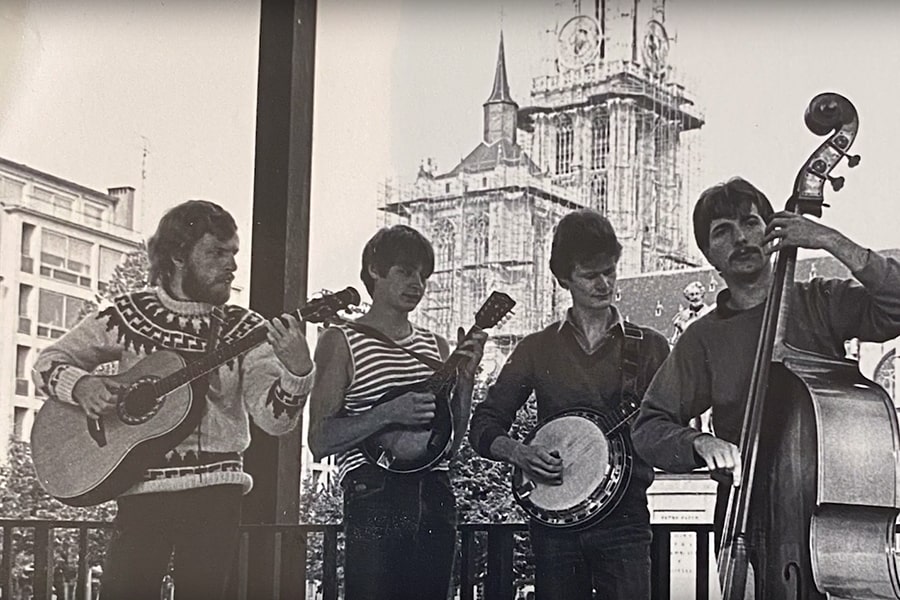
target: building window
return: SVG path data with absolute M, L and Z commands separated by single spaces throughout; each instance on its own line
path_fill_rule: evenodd
M 15 395 L 27 397 L 29 395 L 28 366 L 28 359 L 30 348 L 26 346 L 16 345 L 16 352 L 15 381 Z
M 453 268 L 454 264 L 455 242 L 455 228 L 450 220 L 445 219 L 439 222 L 435 227 L 434 233 L 435 259 L 436 257 L 435 265 L 437 270 L 441 270 Z
M 17 405 L 14 409 L 13 436 L 16 441 L 26 441 L 25 421 L 29 411 L 29 409 Z
M 28 273 L 34 273 L 34 268 L 32 254 L 32 242 L 35 229 L 35 226 L 29 223 L 23 223 L 22 228 L 22 235 L 20 244 L 21 266 L 21 270 Z
M 105 291 L 115 272 L 116 268 L 123 260 L 124 254 L 125 253 L 101 246 L 99 252 L 98 286 L 101 291 Z
M 591 206 L 604 215 L 608 217 L 608 207 L 607 180 L 606 173 L 602 173 L 595 176 L 591 181 L 591 186 L 590 190 L 591 196 Z
M 91 287 L 91 253 L 92 245 L 88 242 L 45 230 L 41 239 L 40 271 L 41 275 L 87 287 Z
M 18 332 L 28 335 L 32 334 L 31 328 L 32 324 L 29 307 L 30 300 L 33 287 L 21 283 L 19 288 L 18 309 Z
M 591 154 L 591 168 L 595 170 L 607 168 L 609 150 L 610 152 L 609 135 L 609 120 L 607 115 L 592 119 Z
M 468 242 L 466 245 L 466 264 L 473 265 L 477 265 L 485 263 L 488 259 L 489 255 L 489 227 L 487 215 L 479 215 L 469 219 L 467 223 L 467 234 Z
M 86 224 L 95 227 L 99 227 L 103 225 L 104 208 L 100 205 L 85 201 L 83 209 Z
M 85 301 L 80 298 L 41 289 L 39 297 L 37 336 L 45 338 L 58 338 L 75 325 L 81 317 Z
M 556 134 L 556 174 L 567 174 L 572 172 L 572 167 L 574 151 L 573 145 L 574 135 L 573 127 L 571 121 L 567 118 L 563 118 L 558 122 Z
M 46 189 L 35 186 L 31 195 L 33 199 L 49 208 L 52 214 L 71 220 L 72 207 L 74 203 L 74 198 L 61 195 Z

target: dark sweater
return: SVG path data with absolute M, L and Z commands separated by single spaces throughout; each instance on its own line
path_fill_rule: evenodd
M 701 433 L 689 426 L 689 421 L 712 407 L 712 421 L 717 437 L 738 444 L 757 344 L 765 304 L 742 311 L 729 310 L 726 305 L 730 293 L 725 289 L 717 299 L 717 308 L 688 327 L 660 369 L 646 393 L 632 435 L 636 450 L 649 464 L 670 472 L 688 472 L 703 465 L 693 449 L 694 439 Z M 794 285 L 785 342 L 797 348 L 835 357 L 844 357 L 844 341 L 855 337 L 863 341 L 881 342 L 900 336 L 900 263 L 871 252 L 866 267 L 853 274 L 862 285 L 853 280 L 815 279 Z
M 471 445 L 483 456 L 494 459 L 490 452 L 491 445 L 497 437 L 507 435 L 518 411 L 534 391 L 539 419 L 543 420 L 568 408 L 587 407 L 607 411 L 617 407 L 622 384 L 622 356 L 624 333 L 621 322 L 613 326 L 600 346 L 588 355 L 577 341 L 573 324 L 562 320 L 526 337 L 519 343 L 503 367 L 495 383 L 489 388 L 486 399 L 475 407 L 469 434 Z M 640 343 L 641 352 L 637 391 L 643 394 L 657 369 L 670 351 L 666 338 L 654 330 L 642 327 L 643 339 Z M 645 508 L 637 513 L 646 513 L 646 489 L 653 480 L 653 470 L 636 456 L 631 483 L 616 513 L 628 512 L 637 501 Z M 613 514 L 605 521 L 616 521 Z

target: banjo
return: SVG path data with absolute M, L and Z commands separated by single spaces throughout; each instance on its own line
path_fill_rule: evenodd
M 553 415 L 539 423 L 522 441 L 527 445 L 540 445 L 555 450 L 563 460 L 563 476 L 561 485 L 544 484 L 529 477 L 518 466 L 513 470 L 512 489 L 514 498 L 530 517 L 543 525 L 555 528 L 584 528 L 599 522 L 611 513 L 619 503 L 630 482 L 633 464 L 633 448 L 628 431 L 629 420 L 638 412 L 641 397 L 637 394 L 638 356 L 639 344 L 644 335 L 639 328 L 626 322 L 623 355 L 623 383 L 619 403 L 613 411 L 602 411 L 586 407 L 573 408 Z

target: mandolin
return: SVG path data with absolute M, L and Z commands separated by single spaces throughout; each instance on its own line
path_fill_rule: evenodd
M 162 350 L 151 353 L 124 372 L 104 377 L 120 385 L 115 411 L 96 420 L 87 418 L 81 406 L 53 400 L 46 401 L 36 415 L 31 435 L 32 457 L 38 481 L 47 492 L 65 504 L 76 506 L 90 506 L 113 499 L 138 481 L 144 470 L 188 436 L 199 425 L 203 412 L 204 402 L 194 400 L 190 383 L 267 340 L 267 328 L 261 325 L 234 342 L 217 346 L 213 351 L 190 363 L 173 350 Z M 322 322 L 344 309 L 360 302 L 360 295 L 352 286 L 338 292 L 313 299 L 293 314 L 305 322 Z
M 376 405 L 382 404 L 409 392 L 429 392 L 435 395 L 436 409 L 434 418 L 428 427 L 391 426 L 382 430 L 366 439 L 361 446 L 362 452 L 371 463 L 389 471 L 399 473 L 411 473 L 426 470 L 441 460 L 451 448 L 455 433 L 450 402 L 456 385 L 457 370 L 466 357 L 454 351 L 430 377 L 420 382 L 392 389 L 377 400 Z M 475 324 L 465 335 L 464 342 L 476 331 L 492 328 L 500 322 L 517 303 L 505 293 L 494 291 L 476 313 Z

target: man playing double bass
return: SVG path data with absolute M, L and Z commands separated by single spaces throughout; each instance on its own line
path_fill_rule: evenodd
M 742 465 L 739 443 L 764 310 L 774 273 L 770 255 L 784 247 L 824 249 L 850 269 L 854 279 L 815 279 L 796 283 L 791 290 L 785 342 L 792 347 L 830 357 L 843 358 L 845 340 L 885 341 L 900 335 L 900 263 L 856 244 L 841 233 L 807 217 L 789 212 L 775 212 L 766 196 L 746 180 L 737 177 L 703 191 L 693 210 L 694 235 L 700 250 L 728 285 L 717 296 L 716 308 L 687 327 L 647 390 L 632 434 L 636 450 L 650 464 L 676 474 L 705 466 L 720 481 L 714 521 L 717 540 L 722 534 L 731 481 L 740 482 Z M 689 427 L 690 421 L 712 407 L 714 436 Z M 769 505 L 769 512 L 787 509 Z

